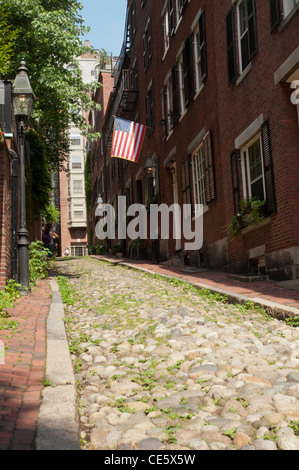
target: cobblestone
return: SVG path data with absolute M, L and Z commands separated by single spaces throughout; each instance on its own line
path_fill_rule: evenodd
M 299 450 L 299 329 L 266 315 L 260 309 L 231 305 L 219 296 L 201 292 L 175 279 L 169 280 L 91 259 L 69 259 L 55 262 L 59 275 L 65 275 L 76 297 L 75 303 L 66 307 L 66 327 L 78 388 L 78 405 L 80 413 L 81 444 L 83 449 L 214 450 L 235 449 L 248 450 Z

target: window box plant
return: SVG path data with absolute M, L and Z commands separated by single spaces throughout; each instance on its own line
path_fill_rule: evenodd
M 235 215 L 231 218 L 230 222 L 227 227 L 231 237 L 231 239 L 235 239 L 241 232 L 243 228 L 256 225 L 263 220 L 264 216 L 262 208 L 266 204 L 266 200 L 262 201 L 257 198 L 253 198 L 251 199 L 247 198 L 240 201 L 240 211 Z

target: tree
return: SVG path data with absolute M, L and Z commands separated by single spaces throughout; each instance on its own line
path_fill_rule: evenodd
M 83 132 L 87 132 L 86 121 L 81 111 L 100 107 L 91 100 L 91 95 L 98 84 L 87 85 L 83 83 L 80 70 L 76 60 L 85 50 L 80 39 L 88 30 L 81 15 L 82 5 L 76 0 L 0 0 L 0 7 L 5 6 L 7 28 L 14 36 L 14 42 L 7 41 L 6 45 L 11 53 L 11 58 L 3 78 L 14 78 L 17 66 L 23 57 L 29 70 L 30 81 L 35 93 L 37 100 L 35 104 L 30 126 L 44 144 L 48 162 L 54 168 L 67 157 L 69 150 L 69 136 L 68 129 L 71 122 Z M 98 136 L 88 134 L 92 138 Z
M 0 77 L 4 76 L 8 71 L 12 64 L 12 60 L 13 46 L 16 38 L 18 34 L 18 29 L 12 30 L 10 25 L 9 25 L 7 20 L 8 16 L 3 6 L 0 3 Z

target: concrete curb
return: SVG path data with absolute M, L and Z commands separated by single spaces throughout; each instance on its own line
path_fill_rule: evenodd
M 77 395 L 73 370 L 64 323 L 64 308 L 59 290 L 58 284 L 56 278 L 51 278 L 50 283 L 52 291 L 52 301 L 47 322 L 47 350 L 46 373 L 46 380 L 53 383 L 42 391 L 42 401 L 38 418 L 36 444 L 36 450 L 80 450 L 79 435 L 79 425 L 77 401 Z
M 174 273 L 170 275 L 159 273 L 157 275 L 163 278 L 169 279 L 172 278 L 176 278 L 190 284 L 199 289 L 206 289 L 213 293 L 217 293 L 228 297 L 229 303 L 236 304 L 244 304 L 249 301 L 254 303 L 257 307 L 262 307 L 266 312 L 269 315 L 280 320 L 284 320 L 287 318 L 292 318 L 299 315 L 299 310 L 293 307 L 285 306 L 276 302 L 269 301 L 258 297 L 249 297 L 242 295 L 201 283 L 194 282 L 186 279 L 183 279 Z M 90 256 L 95 259 L 101 260 L 114 265 L 124 266 L 131 269 L 144 272 L 148 274 L 156 274 L 154 270 L 147 269 L 121 260 L 116 260 L 104 257 Z

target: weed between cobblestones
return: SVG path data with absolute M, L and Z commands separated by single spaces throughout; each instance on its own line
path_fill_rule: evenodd
M 251 328 L 251 334 L 258 342 L 262 337 L 262 332 L 258 328 L 273 320 L 263 309 L 250 302 L 239 305 L 231 305 L 227 297 L 215 294 L 205 289 L 198 289 L 187 282 L 173 278 L 165 278 L 155 274 L 137 273 L 130 270 L 131 286 L 126 285 L 126 268 L 118 266 L 117 268 L 92 260 L 85 260 L 81 263 L 80 276 L 64 276 L 65 272 L 59 272 L 58 281 L 65 308 L 65 322 L 76 378 L 82 422 L 86 422 L 89 407 L 98 410 L 100 423 L 105 410 L 113 416 L 127 415 L 132 416 L 142 413 L 147 419 L 160 420 L 164 424 L 157 434 L 165 445 L 177 445 L 179 431 L 201 411 L 211 408 L 220 413 L 229 405 L 231 398 L 222 396 L 211 399 L 207 398 L 213 385 L 210 376 L 201 375 L 194 380 L 203 395 L 199 403 L 191 406 L 183 393 L 189 389 L 176 374 L 185 376 L 187 372 L 203 363 L 202 355 L 191 352 L 187 371 L 184 360 L 179 359 L 167 366 L 163 365 L 172 358 L 170 354 L 180 354 L 180 350 L 171 348 L 174 338 L 165 330 L 164 323 L 169 320 L 174 330 L 180 323 L 180 319 L 194 311 L 198 312 L 198 318 L 220 329 L 232 324 L 254 323 L 255 328 Z M 93 430 L 97 430 L 95 422 L 82 423 L 82 435 L 81 446 L 92 449 L 90 441 Z M 251 406 L 251 402 L 240 394 L 234 401 L 228 410 L 231 415 L 240 413 L 238 406 L 245 410 Z M 101 404 L 85 401 L 88 388 L 101 390 L 101 395 L 107 394 L 107 399 Z M 105 378 L 104 372 L 107 365 L 103 358 L 94 364 L 89 362 L 93 350 L 101 356 L 103 350 L 109 359 L 111 373 Z M 180 393 L 180 399 L 176 407 L 162 408 L 156 404 L 167 397 Z M 233 442 L 237 432 L 236 428 L 224 429 L 222 434 Z M 126 396 L 116 391 L 130 379 L 131 391 Z M 155 349 L 163 348 L 160 356 L 153 356 L 147 346 L 152 344 Z M 75 261 L 71 264 L 67 263 L 62 269 L 76 271 Z M 226 381 L 234 381 L 236 373 L 227 371 Z M 263 439 L 275 439 L 276 432 L 269 426 L 269 436 Z M 165 396 L 155 396 L 154 391 L 162 388 L 165 392 Z M 189 334 L 194 334 L 199 330 L 194 319 L 194 328 Z M 298 433 L 298 422 L 293 423 L 293 433 Z M 113 272 L 124 272 L 114 281 Z M 201 337 L 206 342 L 206 332 L 204 328 Z M 97 266 L 99 277 L 93 274 Z M 267 328 L 266 334 L 271 333 L 271 328 Z M 86 263 L 93 268 L 86 269 Z M 132 287 L 133 279 L 137 287 Z M 218 315 L 213 315 L 216 307 Z M 282 333 L 276 331 L 277 338 Z M 228 348 L 229 343 L 222 347 Z M 137 286 L 142 286 L 142 292 Z M 105 272 L 110 274 L 105 277 Z

